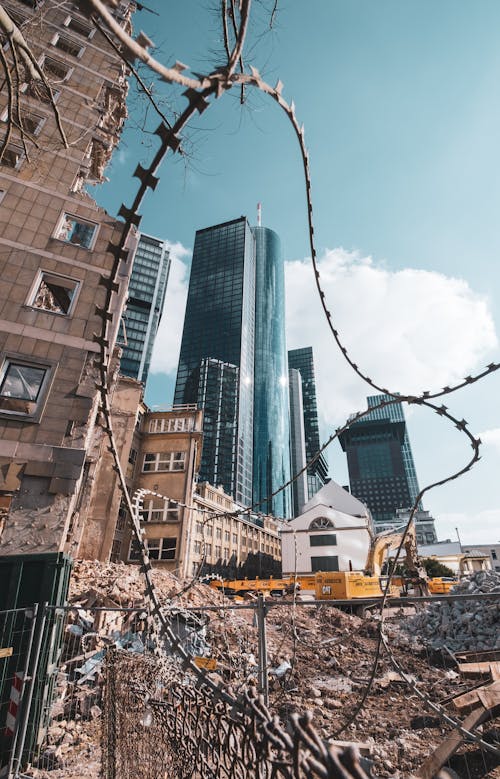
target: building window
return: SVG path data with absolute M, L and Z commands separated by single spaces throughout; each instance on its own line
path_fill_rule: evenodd
M 87 249 L 92 249 L 94 244 L 97 230 L 97 224 L 80 219 L 70 214 L 64 213 L 56 230 L 55 238 L 81 247 Z
M 146 522 L 157 522 L 178 521 L 179 517 L 179 507 L 177 501 L 153 499 L 144 503 L 143 508 L 140 512 L 140 520 Z
M 126 478 L 132 478 L 134 473 L 138 453 L 135 448 L 131 448 L 129 453 L 126 471 Z
M 84 23 L 77 18 L 70 16 L 68 16 L 64 22 L 64 26 L 68 29 L 77 34 L 87 39 L 89 39 L 93 37 L 95 30 Z
M 144 455 L 143 468 L 143 472 L 158 471 L 179 471 L 184 470 L 185 464 L 185 452 L 162 452 L 158 453 L 147 453 Z
M 221 528 L 216 528 L 216 539 L 220 540 L 221 538 L 222 540 L 222 532 Z
M 30 112 L 23 112 L 20 121 L 23 130 L 32 135 L 35 136 L 39 134 L 46 120 L 46 117 Z M 8 119 L 8 110 L 5 110 L 1 116 L 1 120 L 4 124 Z
M 2 166 L 17 170 L 21 167 L 24 157 L 24 152 L 22 148 L 12 144 L 8 144 L 4 150 L 0 160 Z
M 224 540 L 227 542 L 229 542 L 230 538 L 230 533 L 229 531 L 225 531 L 224 534 Z
M 201 553 L 201 548 L 202 546 L 201 541 L 195 540 L 194 545 L 194 553 L 199 554 Z
M 177 538 L 166 538 L 156 539 L 146 538 L 149 552 L 148 551 L 150 560 L 174 560 L 176 555 L 176 548 Z M 130 546 L 128 560 L 135 561 L 141 560 L 141 554 L 140 547 L 137 541 L 133 539 Z
M 27 96 L 45 104 L 51 104 L 52 100 L 56 102 L 61 92 L 55 90 L 51 90 L 43 83 L 32 82 L 21 85 L 20 91 L 26 94 Z
M 310 546 L 332 546 L 337 544 L 336 538 L 336 534 L 331 533 L 327 534 L 316 534 L 310 536 Z
M 493 560 L 497 560 L 497 553 L 495 549 L 491 549 L 491 556 Z
M 35 286 L 28 300 L 28 305 L 38 309 L 61 315 L 69 315 L 73 307 L 76 297 L 76 293 L 79 287 L 79 282 L 73 279 L 41 271 L 35 283 Z
M 82 56 L 85 49 L 79 42 L 75 41 L 70 38 L 63 36 L 58 32 L 53 38 L 51 42 L 53 46 L 70 55 L 76 58 L 80 58 Z
M 0 374 L 0 412 L 10 414 L 18 414 L 32 417 L 38 419 L 41 414 L 43 400 L 48 388 L 52 367 L 27 361 L 14 359 L 5 359 Z
M 191 418 L 173 418 L 168 419 L 164 418 L 158 418 L 150 421 L 149 428 L 150 433 L 181 432 L 192 430 L 193 422 Z
M 212 552 L 212 544 L 206 544 L 205 548 L 206 550 L 206 556 L 211 556 Z
M 321 557 L 311 557 L 311 568 L 312 572 L 319 572 L 338 571 L 338 556 L 323 556 Z
M 117 562 L 120 560 L 121 548 L 122 543 L 121 539 L 115 539 L 112 543 L 112 547 L 110 555 L 110 562 Z
M 330 528 L 334 528 L 333 522 L 329 519 L 325 517 L 317 517 L 310 522 L 309 528 L 310 530 Z
M 44 55 L 41 64 L 46 75 L 59 82 L 67 81 L 71 76 L 73 69 L 68 65 L 54 58 Z

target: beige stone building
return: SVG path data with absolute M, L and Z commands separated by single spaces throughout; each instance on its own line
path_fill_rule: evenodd
M 185 579 L 197 572 L 202 562 L 209 566 L 238 566 L 245 563 L 249 555 L 266 555 L 281 561 L 281 543 L 276 522 L 271 518 L 237 513 L 240 507 L 219 487 L 197 482 L 202 446 L 202 412 L 193 405 L 174 406 L 168 411 L 150 411 L 141 400 L 141 385 L 133 379 L 120 377 L 113 392 L 112 413 L 113 425 L 128 488 L 132 497 L 142 490 L 140 518 L 148 542 L 150 559 Z M 97 461 L 94 479 L 88 481 L 81 507 L 82 522 L 85 532 L 80 542 L 78 556 L 108 561 L 140 562 L 140 553 L 133 536 L 131 526 L 105 439 L 97 433 L 95 445 L 89 456 Z
M 0 313 L 0 504 L 4 514 L 0 530 L 0 554 L 66 550 L 75 552 L 82 534 L 82 487 L 93 475 L 96 463 L 88 454 L 92 445 L 98 408 L 96 357 L 100 349 L 93 336 L 101 331 L 101 319 L 95 308 L 105 305 L 106 285 L 114 260 L 107 245 L 118 240 L 122 228 L 83 190 L 83 184 L 99 182 L 116 143 L 126 114 L 126 73 L 121 59 L 72 2 L 33 4 L 9 0 L 1 3 L 24 34 L 50 86 L 67 142 L 63 144 L 48 90 L 39 80 L 14 84 L 26 137 L 23 145 L 19 128 L 13 125 L 0 164 L 0 275 L 2 282 Z M 114 343 L 127 288 L 131 264 L 125 256 L 120 267 L 120 282 L 113 290 L 108 332 L 110 351 Z M 8 89 L 0 91 L 0 142 L 8 134 Z M 122 1 L 114 11 L 121 25 L 129 27 L 131 4 Z M 5 56 L 13 58 L 9 47 L 4 47 Z
M 189 576 L 197 572 L 202 561 L 208 566 L 230 567 L 233 569 L 245 563 L 249 555 L 254 554 L 268 555 L 278 562 L 281 562 L 281 541 L 278 531 L 278 525 L 272 517 L 241 514 L 234 516 L 219 516 L 221 512 L 237 512 L 239 507 L 224 491 L 221 487 L 215 487 L 205 482 L 196 485 L 193 501 L 193 510 L 190 517 L 190 524 L 186 533 L 186 557 L 184 565 L 185 575 Z

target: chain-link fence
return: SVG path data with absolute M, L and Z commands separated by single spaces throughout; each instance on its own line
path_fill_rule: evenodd
M 164 638 L 159 648 L 145 609 L 67 607 L 44 609 L 47 621 L 59 622 L 63 639 L 56 668 L 47 668 L 54 695 L 47 696 L 47 680 L 34 686 L 33 693 L 40 716 L 35 734 L 29 719 L 17 722 L 18 734 L 26 726 L 33 771 L 27 770 L 26 747 L 24 761 L 11 763 L 12 777 L 21 762 L 26 775 L 41 777 L 133 777 L 137 779 L 164 776 L 229 777 L 349 777 L 370 774 L 370 760 L 378 776 L 414 774 L 431 779 L 444 764 L 468 779 L 493 778 L 498 766 L 498 690 L 494 678 L 500 664 L 500 649 L 456 650 L 445 644 L 437 649 L 424 636 L 444 634 L 450 644 L 447 620 L 450 613 L 472 614 L 476 625 L 480 614 L 494 620 L 500 605 L 500 595 L 494 592 L 482 600 L 464 601 L 452 597 L 388 607 L 382 623 L 375 603 L 366 603 L 363 618 L 340 609 L 332 602 L 307 603 L 265 600 L 198 607 L 170 606 L 165 611 L 178 641 L 208 676 L 197 677 Z M 36 650 L 37 633 L 31 613 L 19 610 L 16 619 L 6 614 L 2 648 L 17 629 Z M 17 659 L 4 686 L 4 708 L 17 673 L 28 667 Z M 466 620 L 460 629 L 468 644 L 480 643 Z M 487 639 L 483 619 L 478 636 Z M 495 644 L 495 625 L 489 634 Z

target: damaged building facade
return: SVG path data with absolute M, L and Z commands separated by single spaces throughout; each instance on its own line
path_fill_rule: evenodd
M 0 555 L 65 551 L 76 554 L 83 529 L 81 508 L 85 483 L 92 479 L 96 463 L 91 454 L 98 416 L 97 365 L 100 348 L 94 337 L 101 331 L 101 319 L 95 308 L 105 306 L 106 285 L 114 260 L 107 244 L 117 243 L 122 228 L 84 191 L 84 185 L 98 183 L 116 145 L 126 114 L 127 77 L 123 61 L 73 2 L 39 4 L 34 8 L 29 3 L 6 0 L 3 6 L 26 39 L 50 89 L 39 79 L 26 78 L 17 88 L 24 141 L 17 123 L 8 122 L 8 89 L 1 89 L 0 120 L 4 151 L 0 165 L 0 271 L 2 279 L 0 361 Z M 130 273 L 130 260 L 124 259 L 120 271 L 120 281 L 113 293 L 108 313 L 111 351 L 115 342 Z M 113 11 L 121 24 L 129 29 L 132 4 L 122 3 Z M 12 57 L 11 47 L 5 46 L 6 57 Z

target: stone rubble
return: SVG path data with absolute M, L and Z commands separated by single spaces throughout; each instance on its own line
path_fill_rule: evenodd
M 273 600 L 266 618 L 269 669 L 270 709 L 284 719 L 293 712 L 313 711 L 315 728 L 322 738 L 337 738 L 369 745 L 377 777 L 407 779 L 450 731 L 439 718 L 429 716 L 418 697 L 401 679 L 384 652 L 378 662 L 372 692 L 353 723 L 342 729 L 362 696 L 371 673 L 377 645 L 378 619 L 362 619 L 327 606 L 289 606 Z M 139 567 L 83 561 L 76 564 L 69 596 L 75 609 L 68 623 L 63 668 L 45 750 L 37 766 L 27 775 L 42 779 L 98 779 L 100 756 L 100 723 L 102 716 L 102 667 L 79 684 L 83 676 L 75 672 L 86 660 L 71 661 L 83 654 L 86 658 L 105 648 L 117 631 L 133 644 L 137 629 L 124 612 L 93 612 L 94 606 L 144 606 L 143 579 Z M 212 677 L 235 687 L 257 681 L 258 634 L 253 610 L 230 610 L 220 593 L 198 582 L 180 597 L 175 597 L 183 585 L 172 573 L 156 569 L 153 575 L 161 599 L 182 606 L 216 605 L 218 610 L 209 612 L 207 640 L 218 666 Z M 435 701 L 447 699 L 464 690 L 464 682 L 441 657 L 433 662 L 433 656 L 422 644 L 419 650 L 413 636 L 422 633 L 422 643 L 430 637 L 429 614 L 433 625 L 445 605 L 437 601 L 412 620 L 423 620 L 424 627 L 408 627 L 411 620 L 391 609 L 385 630 L 398 661 L 423 692 Z M 496 578 L 476 576 L 460 585 L 463 592 L 471 586 L 497 592 L 498 574 Z M 496 773 L 480 774 L 470 773 L 470 779 L 481 776 L 493 779 Z M 467 634 L 469 644 L 483 633 Z M 403 622 L 411 634 L 400 629 Z M 471 612 L 474 617 L 480 612 L 476 607 Z
M 500 649 L 500 599 L 495 601 L 452 601 L 448 602 L 438 601 L 428 604 L 424 610 L 402 623 L 402 627 L 412 634 L 418 636 L 419 642 L 433 649 L 439 649 L 446 647 L 453 652 L 460 651 L 482 651 L 492 649 Z M 460 582 L 452 589 L 451 594 L 500 593 L 500 572 L 491 570 L 478 572 Z

